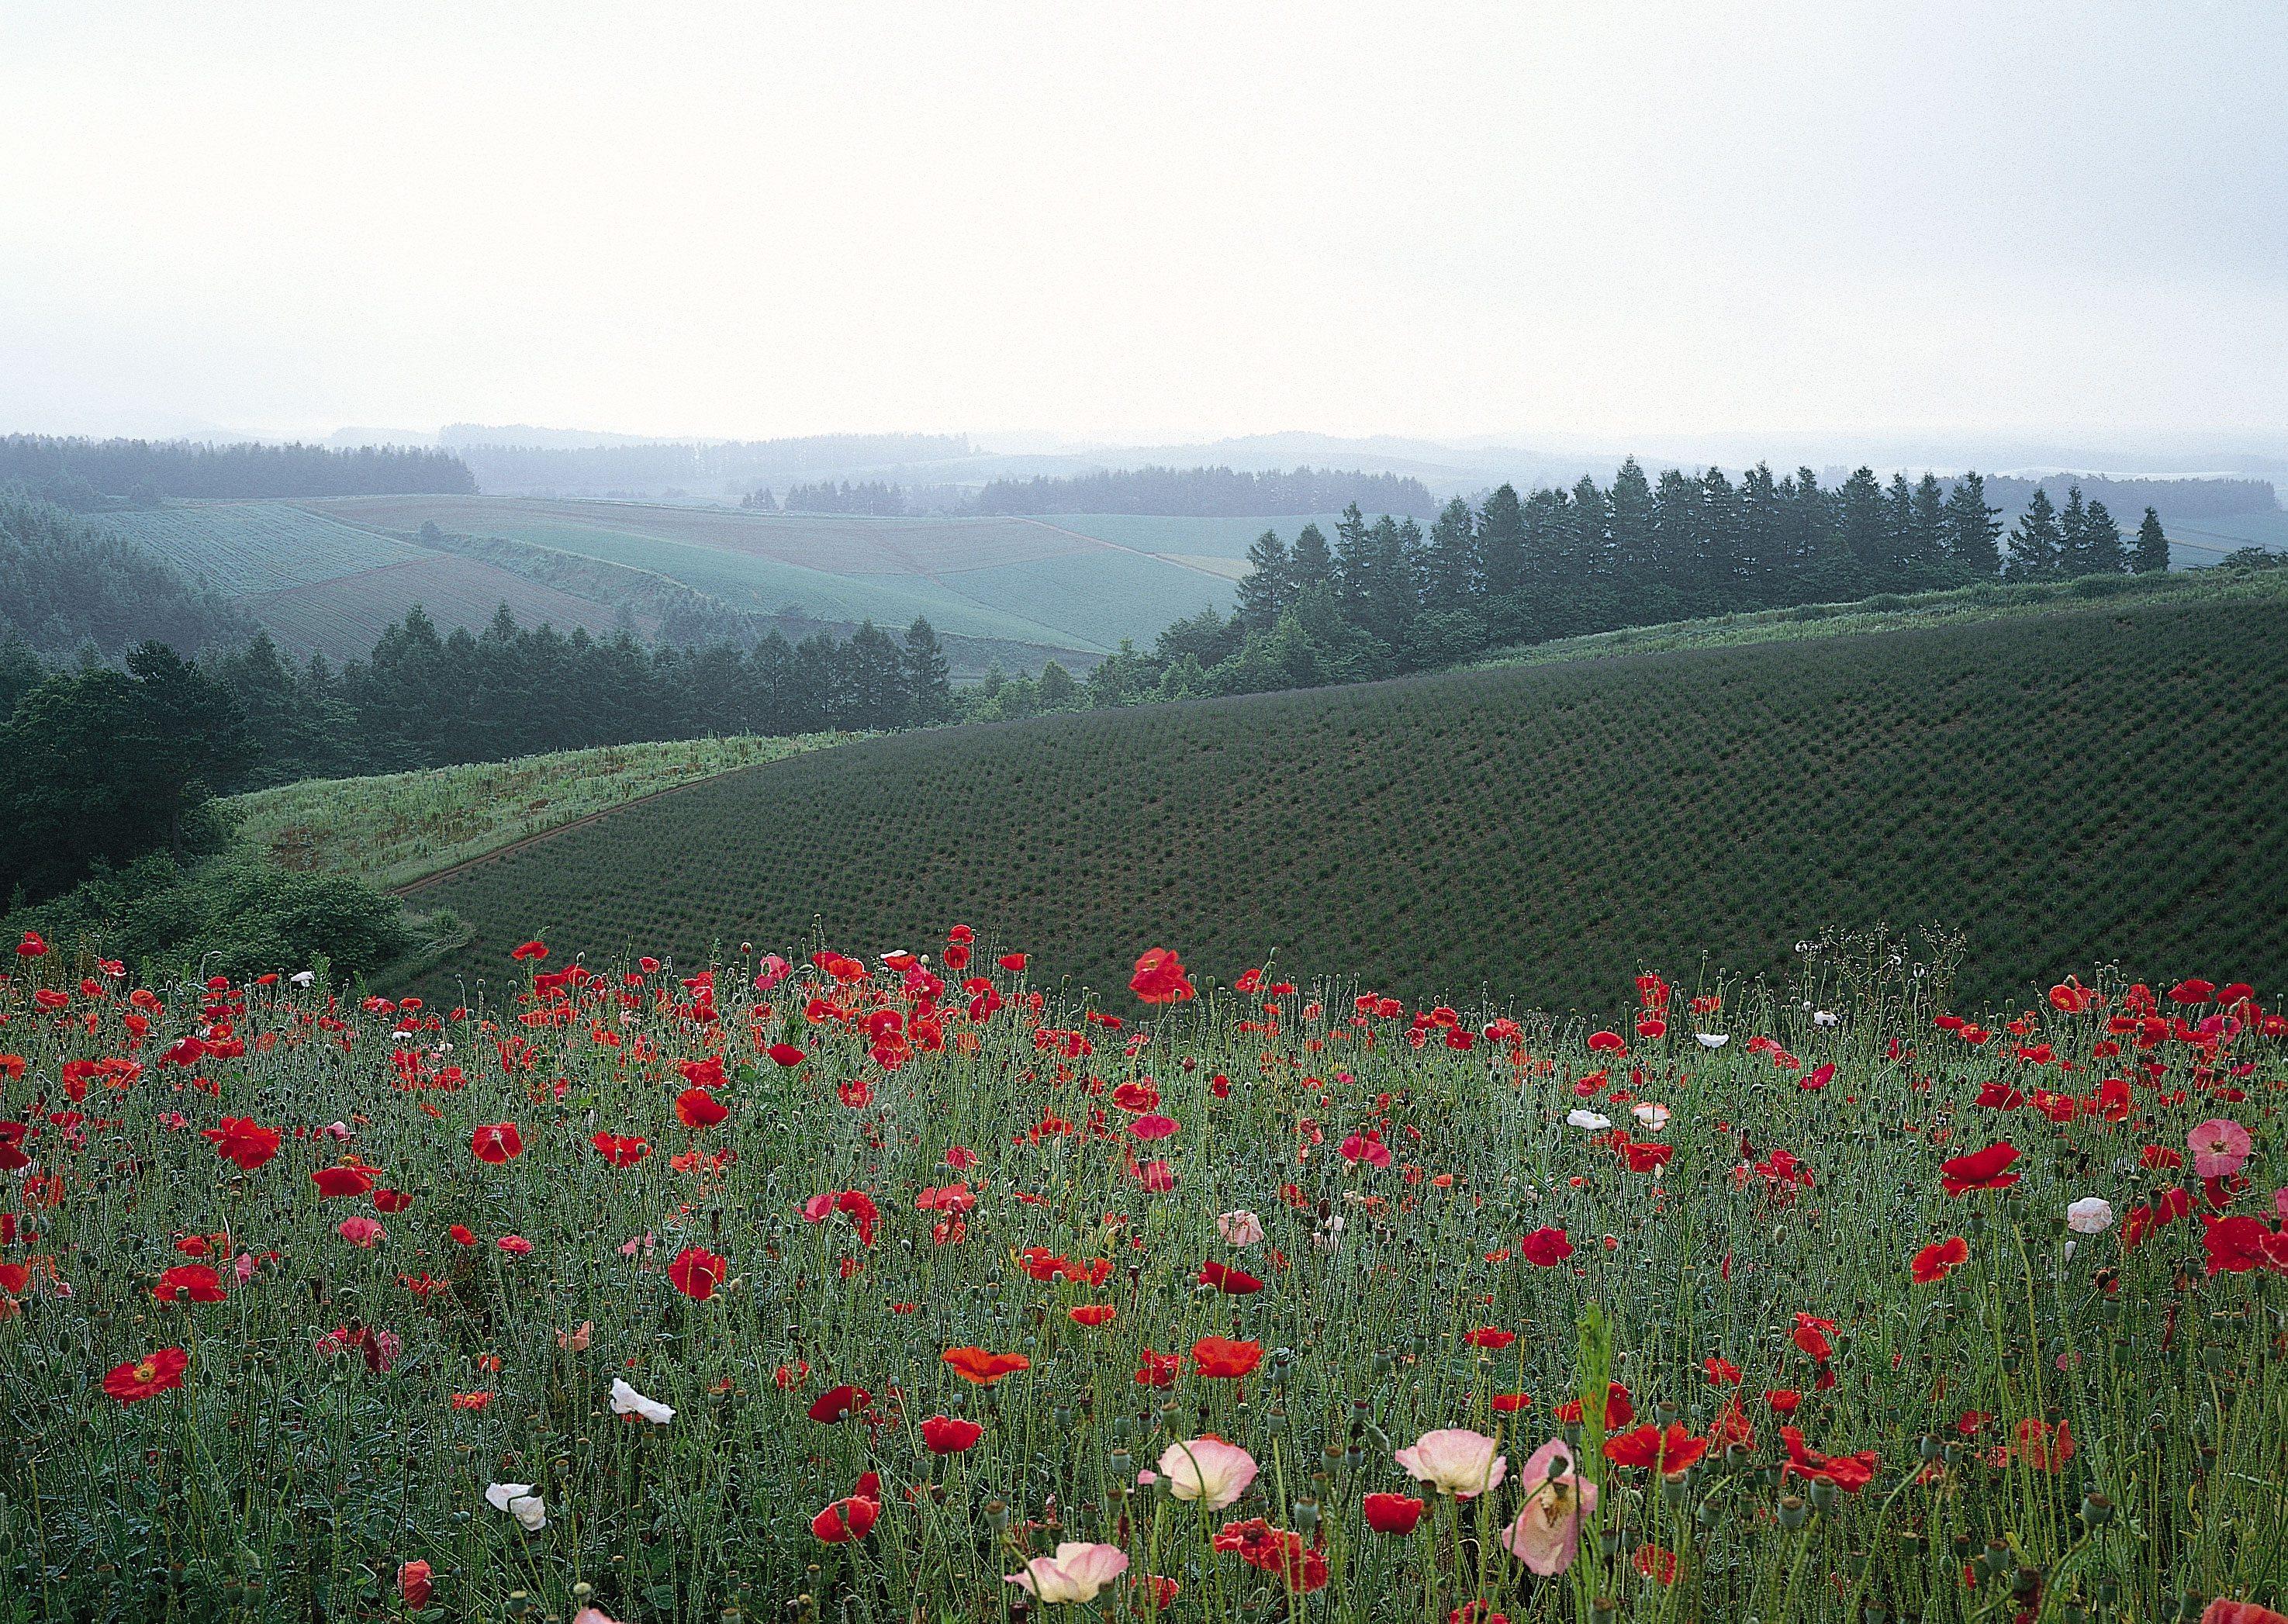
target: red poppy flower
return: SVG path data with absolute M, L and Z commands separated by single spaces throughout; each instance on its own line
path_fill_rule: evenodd
M 805 1051 L 782 1042 L 772 1044 L 767 1051 L 769 1058 L 780 1066 L 790 1069 L 801 1064 L 806 1058 Z
M 358 1165 L 343 1164 L 320 1168 L 310 1176 L 319 1189 L 322 1199 L 362 1196 L 375 1185 L 379 1170 Z
M 1174 951 L 1155 947 L 1140 957 L 1135 963 L 1130 987 L 1142 1002 L 1149 1003 L 1169 1003 L 1192 999 L 1196 994 Z
M 703 1129 L 719 1123 L 728 1118 L 728 1110 L 705 1089 L 695 1087 L 682 1090 L 676 1098 L 674 1108 L 677 1118 L 686 1128 Z
M 591 1143 L 609 1165 L 619 1167 L 631 1167 L 638 1164 L 647 1155 L 649 1148 L 646 1140 L 640 1137 L 626 1137 L 600 1132 L 592 1137 Z
M 974 1346 L 964 1346 L 948 1350 L 941 1355 L 941 1361 L 965 1381 L 975 1385 L 989 1386 L 1008 1376 L 1029 1369 L 1031 1362 L 1026 1355 L 1013 1353 L 993 1353 Z
M 1527 1262 L 1537 1267 L 1554 1267 L 1573 1254 L 1573 1249 L 1563 1228 L 1545 1226 L 1526 1238 L 1521 1244 L 1519 1255 Z
M 1958 1235 L 1942 1242 L 1926 1246 L 1918 1252 L 1911 1265 L 1913 1280 L 1919 1284 L 1933 1284 L 1943 1280 L 1953 1268 L 1966 1262 L 1969 1255 L 1966 1240 Z
M 871 1397 L 864 1389 L 848 1384 L 842 1384 L 828 1390 L 814 1400 L 806 1413 L 812 1421 L 830 1424 L 850 1416 L 855 1416 L 866 1410 Z
M 16 950 L 18 956 L 27 958 L 44 956 L 49 952 L 49 947 L 40 934 L 35 931 L 26 930 Z
M 981 1437 L 983 1429 L 981 1425 L 969 1420 L 950 1418 L 941 1414 L 929 1418 L 921 1424 L 920 1430 L 924 1442 L 933 1454 L 941 1455 L 965 1453 L 977 1443 Z
M 670 1265 L 669 1275 L 671 1285 L 680 1293 L 697 1301 L 705 1301 L 711 1298 L 729 1272 L 727 1262 L 721 1256 L 697 1247 L 689 1247 L 682 1249 Z
M 1116 1310 L 1113 1305 L 1101 1304 L 1077 1305 L 1068 1311 L 1068 1317 L 1075 1322 L 1087 1327 L 1095 1328 L 1110 1322 L 1116 1315 Z
M 1164 1388 L 1172 1385 L 1180 1368 L 1181 1356 L 1174 1353 L 1159 1354 L 1148 1347 L 1141 1351 L 1140 1367 L 1134 1374 L 1136 1384 L 1148 1387 Z
M 1329 1567 L 1323 1551 L 1307 1548 L 1301 1535 L 1291 1531 L 1271 1527 L 1262 1517 L 1255 1517 L 1244 1523 L 1227 1524 L 1212 1538 L 1213 1549 L 1237 1553 L 1243 1561 L 1263 1572 L 1281 1576 L 1291 1594 L 1309 1594 L 1324 1588 L 1329 1580 Z
M 1675 1553 L 1653 1544 L 1648 1543 L 1640 1546 L 1633 1556 L 1632 1564 L 1637 1573 L 1663 1585 L 1672 1584 L 1676 1572 L 1677 1559 Z
M 1625 1154 L 1631 1171 L 1640 1173 L 1656 1171 L 1672 1159 L 1675 1150 L 1673 1146 L 1657 1144 L 1633 1142 L 1625 1146 Z
M 1873 1450 L 1840 1456 L 1828 1456 L 1806 1447 L 1800 1430 L 1790 1425 L 1781 1429 L 1791 1458 L 1783 1473 L 1783 1482 L 1790 1475 L 1813 1479 L 1822 1476 L 1829 1477 L 1846 1493 L 1855 1493 L 1866 1486 L 1880 1460 Z
M 1657 1424 L 1649 1423 L 1607 1439 L 1603 1446 L 1607 1458 L 1622 1466 L 1649 1468 L 1662 1474 L 1685 1471 L 1708 1450 L 1708 1441 L 1691 1436 L 1680 1424 L 1670 1423 L 1664 1430 Z
M 383 1188 L 373 1192 L 373 1201 L 377 1210 L 385 1214 L 394 1214 L 408 1209 L 416 1199 L 411 1192 Z
M 1989 1082 L 1982 1086 L 1982 1090 L 1974 1104 L 1985 1108 L 2001 1110 L 2017 1110 L 2024 1105 L 2025 1097 L 2022 1092 L 1999 1082 Z
M 811 1530 L 820 1541 L 829 1543 L 850 1542 L 864 1539 L 878 1518 L 881 1508 L 878 1500 L 854 1495 L 832 1503 L 814 1518 Z
M 1624 1384 L 1609 1382 L 1607 1393 L 1605 1425 L 1608 1432 L 1617 1432 L 1628 1427 L 1635 1414 L 1630 1393 Z M 1577 1398 L 1558 1406 L 1553 1414 L 1555 1419 L 1563 1423 L 1577 1423 L 1583 1420 L 1583 1406 Z
M 1199 1284 L 1212 1286 L 1227 1295 L 1251 1295 L 1262 1289 L 1264 1282 L 1246 1273 L 1210 1260 L 1204 1264 L 1197 1279 Z
M 510 955 L 512 960 L 522 961 L 544 959 L 550 951 L 544 942 L 535 939 L 527 941 L 512 950 Z
M 1157 1089 L 1149 1085 L 1131 1081 L 1121 1083 L 1112 1091 L 1111 1099 L 1114 1105 L 1125 1112 L 1140 1113 L 1152 1111 L 1159 1105 L 1161 1097 Z
M 2022 1155 L 2014 1146 L 2005 1141 L 1974 1153 L 1941 1163 L 1942 1184 L 1949 1195 L 1958 1195 L 1972 1189 L 2003 1189 L 2020 1182 L 2021 1175 L 2005 1171 Z
M 1517 1340 L 1516 1334 L 1492 1327 L 1479 1327 L 1466 1334 L 1462 1340 L 1467 1344 L 1488 1350 L 1500 1350 L 1507 1347 Z
M 216 1144 L 218 1156 L 232 1161 L 244 1171 L 254 1171 L 275 1156 L 282 1139 L 279 1130 L 261 1127 L 251 1117 L 225 1117 L 218 1127 L 202 1130 L 202 1136 Z
M 465 1246 L 474 1246 L 480 1243 L 479 1237 L 465 1226 L 457 1224 L 450 1227 L 449 1233 L 457 1243 Z
M 1592 1052 L 1621 1053 L 1625 1051 L 1626 1047 L 1625 1040 L 1617 1034 L 1610 1031 L 1600 1031 L 1591 1034 L 1587 1041 L 1587 1047 Z
M 1765 1394 L 1768 1404 L 1776 1414 L 1791 1415 L 1800 1405 L 1802 1395 L 1796 1390 L 1768 1390 Z
M 1377 1493 L 1365 1495 L 1361 1504 L 1366 1522 L 1374 1531 L 1386 1533 L 1410 1534 L 1418 1525 L 1424 1509 L 1424 1501 L 1396 1493 Z
M 997 962 L 1002 969 L 1011 973 L 1020 973 L 1024 970 L 1027 961 L 1027 955 L 1022 954 L 1012 954 L 999 956 Z
M 1832 1351 L 1820 1325 L 1802 1323 L 1803 1317 L 1799 1315 L 1799 1322 L 1791 1334 L 1791 1341 L 1803 1351 L 1816 1361 L 1824 1363 L 1832 1358 Z
M 107 1374 L 103 1383 L 106 1393 L 123 1403 L 135 1402 L 167 1390 L 182 1387 L 190 1356 L 183 1349 L 172 1348 L 147 1354 L 142 1359 L 120 1365 Z
M 2172 988 L 2169 995 L 2173 1002 L 2183 1004 L 2197 1004 L 2207 1002 L 2214 999 L 2216 991 L 2214 985 L 2204 979 L 2194 978 L 2183 981 Z
M 1738 1387 L 1744 1379 L 1739 1368 L 1729 1361 L 1718 1357 L 1712 1357 L 1704 1360 L 1704 1368 L 1711 1385 Z
M 152 1295 L 155 1299 L 171 1303 L 182 1300 L 180 1294 L 188 1293 L 187 1301 L 198 1303 L 223 1302 L 226 1295 L 212 1266 L 203 1264 L 178 1265 L 161 1273 Z
M 1194 1368 L 1201 1376 L 1214 1379 L 1239 1379 L 1254 1370 L 1259 1365 L 1263 1351 L 1258 1343 L 1235 1341 L 1210 1335 L 1196 1342 L 1192 1351 Z
M 480 1126 L 472 1133 L 471 1150 L 478 1160 L 498 1166 L 522 1153 L 523 1147 L 516 1123 L 505 1122 L 500 1124 Z

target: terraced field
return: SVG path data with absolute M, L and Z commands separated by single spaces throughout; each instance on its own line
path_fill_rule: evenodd
M 502 946 L 541 931 L 574 953 L 671 952 L 687 963 L 724 942 L 806 947 L 817 933 L 848 952 L 920 941 L 954 916 L 1034 949 L 1040 971 L 1115 986 L 1140 939 L 1196 942 L 1206 963 L 1257 963 L 1279 952 L 1408 995 L 1518 999 L 1546 1008 L 1587 1007 L 1647 966 L 1690 980 L 1701 966 L 1776 974 L 1801 939 L 1831 924 L 1937 925 L 1966 933 L 1976 977 L 1965 997 L 2009 1003 L 2096 957 L 2130 959 L 2164 976 L 2229 961 L 2269 986 L 2288 981 L 2288 914 L 2279 906 L 2288 823 L 2276 815 L 2288 775 L 2275 741 L 2288 717 L 2288 614 L 2276 598 L 2118 607 L 1807 643 L 1676 652 L 908 735 L 747 770 L 526 847 L 415 893 L 419 907 L 450 907 L 480 930 L 462 970 L 496 963 Z

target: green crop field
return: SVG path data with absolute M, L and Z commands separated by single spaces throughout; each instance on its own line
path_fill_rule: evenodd
M 416 892 L 420 907 L 449 907 L 480 932 L 460 971 L 492 962 L 502 944 L 544 930 L 573 951 L 673 953 L 687 963 L 724 942 L 805 947 L 817 930 L 846 950 L 894 947 L 956 915 L 1032 947 L 1045 972 L 1110 986 L 1138 940 L 1181 938 L 1216 963 L 1260 963 L 1275 950 L 1414 997 L 1490 995 L 1548 1008 L 1593 1007 L 1644 967 L 1690 977 L 1704 951 L 1728 971 L 1783 971 L 1799 939 L 1878 917 L 1965 932 L 1975 999 L 2015 1000 L 2030 982 L 2119 955 L 2172 975 L 2226 960 L 2271 984 L 2288 980 L 2288 915 L 2280 902 L 2288 823 L 2276 814 L 2288 776 L 2274 741 L 2288 717 L 2288 607 L 2260 599 L 2140 605 L 1858 637 L 1599 660 L 900 736 L 740 772 L 532 845 Z
M 187 574 L 208 581 L 221 593 L 244 598 L 264 595 L 427 557 L 421 549 L 282 501 L 175 503 L 157 510 L 106 513 L 101 520 L 131 540 L 162 555 Z
M 503 604 L 527 628 L 552 623 L 561 632 L 584 627 L 592 635 L 608 636 L 616 623 L 617 609 L 610 605 L 560 590 L 489 564 L 452 555 L 424 552 L 407 561 L 244 599 L 250 610 L 290 651 L 320 651 L 337 661 L 368 658 L 384 629 L 402 620 L 409 606 L 420 604 L 447 636 L 459 626 L 481 632 Z M 633 617 L 640 634 L 655 630 L 656 618 L 640 614 Z
M 1208 517 L 1137 515 L 1060 515 L 1044 516 L 1038 522 L 1165 558 L 1197 557 L 1243 560 L 1251 544 L 1268 527 L 1291 544 L 1304 525 L 1315 523 L 1331 543 L 1339 516 Z

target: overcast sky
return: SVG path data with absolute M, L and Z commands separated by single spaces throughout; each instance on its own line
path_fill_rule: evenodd
M 159 431 L 196 424 L 274 434 L 469 420 L 749 437 L 854 430 L 1037 430 L 1145 442 L 1288 429 L 1440 436 L 1835 430 L 2236 431 L 2288 441 L 2288 8 L 2269 2 L 2029 5 L 1140 4 L 748 5 L 11 3 L 0 23 L 0 430 Z

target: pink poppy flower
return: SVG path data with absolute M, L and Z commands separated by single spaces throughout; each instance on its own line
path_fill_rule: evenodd
M 2233 1176 L 2240 1171 L 2251 1153 L 2252 1142 L 2249 1132 L 2238 1123 L 2228 1119 L 2212 1119 L 2193 1128 L 2187 1137 L 2195 1156 L 2196 1172 L 2203 1178 Z
M 1566 1573 L 1577 1558 L 1583 1517 L 1597 1507 L 1597 1485 L 1583 1480 L 1574 1470 L 1574 1454 L 1561 1440 L 1551 1439 L 1529 1458 L 1521 1477 L 1529 1493 L 1521 1515 L 1499 1535 L 1503 1546 L 1537 1574 L 1550 1577 Z

